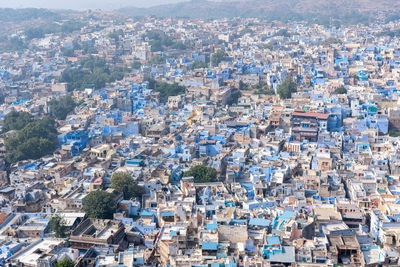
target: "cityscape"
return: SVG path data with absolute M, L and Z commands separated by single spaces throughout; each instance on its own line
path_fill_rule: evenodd
M 77 267 L 107 267 L 156 266 L 187 267 L 377 267 L 400 266 L 400 4 L 393 0 L 393 13 L 379 6 L 341 13 L 337 16 L 321 12 L 319 16 L 293 12 L 293 7 L 269 17 L 260 15 L 257 4 L 251 8 L 239 1 L 221 1 L 217 3 L 196 0 L 188 2 L 144 8 L 74 10 L 33 8 L 0 8 L 0 219 L 0 266 Z M 361 0 L 350 1 L 349 10 Z

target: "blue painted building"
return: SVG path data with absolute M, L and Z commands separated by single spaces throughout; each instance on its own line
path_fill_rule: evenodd
M 268 235 L 266 244 L 263 247 L 263 254 L 269 259 L 271 255 L 282 253 L 282 247 L 280 238 L 277 236 L 269 236 Z
M 59 135 L 58 138 L 58 142 L 59 146 L 65 145 L 66 144 L 70 146 L 70 149 L 72 156 L 76 156 L 80 154 L 84 148 L 86 148 L 87 145 L 89 141 L 88 131 L 81 130 L 79 131 L 72 131 L 67 133 L 63 135 Z

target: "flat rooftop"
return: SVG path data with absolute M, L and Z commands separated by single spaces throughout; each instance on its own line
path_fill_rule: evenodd
M 59 245 L 64 242 L 63 240 L 51 239 L 43 239 L 41 240 L 40 240 L 35 244 L 23 251 L 15 257 L 15 260 L 27 265 L 32 265 L 36 266 L 37 260 L 44 255 L 49 252 L 55 247 Z

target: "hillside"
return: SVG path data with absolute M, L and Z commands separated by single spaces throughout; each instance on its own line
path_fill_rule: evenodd
M 378 11 L 394 14 L 400 11 L 400 1 L 394 0 L 338 0 L 334 1 L 328 0 L 282 0 L 278 1 L 274 0 L 228 0 L 217 2 L 202 0 L 194 0 L 177 4 L 163 5 L 147 8 L 138 8 L 128 7 L 117 11 L 134 16 L 141 16 L 152 15 L 162 17 L 186 17 L 200 19 L 208 19 L 224 17 L 255 17 L 264 18 L 270 20 L 304 20 L 322 23 L 332 17 L 344 21 L 344 23 L 348 23 L 369 22 L 371 14 L 376 15 Z

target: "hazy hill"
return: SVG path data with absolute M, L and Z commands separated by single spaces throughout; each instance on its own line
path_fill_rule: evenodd
M 156 6 L 149 8 L 141 8 L 127 7 L 118 11 L 131 15 L 138 16 L 152 15 L 163 17 L 184 17 L 204 19 L 224 17 L 259 17 L 274 20 L 274 19 L 283 20 L 293 19 L 298 20 L 304 19 L 309 20 L 316 20 L 316 22 L 322 22 L 319 20 L 326 20 L 332 17 L 344 20 L 350 23 L 365 22 L 370 18 L 371 14 L 377 15 L 377 11 L 388 12 L 394 14 L 400 12 L 400 1 L 396 0 L 328 0 L 229 0 L 225 0 L 218 2 L 203 0 L 191 0 L 193 1 L 174 4 Z

